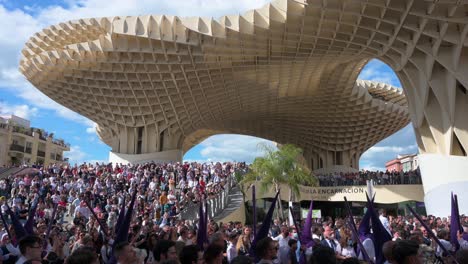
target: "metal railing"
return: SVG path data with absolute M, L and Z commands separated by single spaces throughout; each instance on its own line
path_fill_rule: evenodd
M 24 152 L 24 146 L 16 144 L 11 144 L 10 149 L 11 151 Z
M 68 143 L 66 143 L 62 140 L 52 140 L 52 143 L 66 148 L 70 148 L 70 144 Z
M 33 133 L 30 128 L 26 128 L 17 126 L 13 126 L 12 132 L 13 131 L 14 133 L 18 133 L 30 136 L 33 136 Z
M 219 214 L 227 207 L 228 203 L 228 197 L 229 193 L 233 186 L 234 179 L 232 175 L 227 178 L 226 184 L 224 186 L 224 190 L 219 193 L 214 197 L 207 199 L 208 211 L 208 219 L 212 219 Z M 198 223 L 199 215 L 199 202 L 196 203 L 190 202 L 190 204 L 185 207 L 180 213 L 181 219 L 189 220 L 193 220 Z

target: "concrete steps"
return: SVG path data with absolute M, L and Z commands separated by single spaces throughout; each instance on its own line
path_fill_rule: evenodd
M 0 173 L 0 179 L 3 179 L 8 177 L 9 175 L 16 174 L 24 170 L 26 168 L 17 167 L 13 167 L 11 168 L 10 168 Z
M 238 221 L 245 222 L 245 209 L 242 194 L 238 185 L 232 188 L 228 196 L 228 205 L 221 213 L 214 217 L 215 222 L 221 222 L 225 223 L 231 221 Z

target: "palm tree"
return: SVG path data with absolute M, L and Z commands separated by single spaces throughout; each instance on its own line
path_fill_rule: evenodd
M 301 149 L 291 144 L 282 145 L 276 150 L 270 145 L 265 145 L 260 145 L 263 149 L 265 154 L 264 157 L 257 157 L 250 167 L 250 170 L 242 182 L 249 183 L 257 181 L 260 182 L 261 190 L 263 192 L 273 187 L 276 193 L 279 189 L 280 184 L 286 184 L 289 188 L 289 200 L 293 201 L 295 196 L 296 197 L 300 198 L 300 185 L 315 186 L 317 181 L 303 161 Z M 284 213 L 281 201 L 279 204 L 279 210 L 282 218 L 284 219 Z

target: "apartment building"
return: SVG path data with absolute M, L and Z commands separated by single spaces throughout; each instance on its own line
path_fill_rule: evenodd
M 407 172 L 412 170 L 416 170 L 419 167 L 418 156 L 417 154 L 401 154 L 403 155 L 398 155 L 396 159 L 393 159 L 389 161 L 385 164 L 387 170 L 391 172 L 394 171 L 399 172 L 404 171 L 402 172 Z
M 70 146 L 62 140 L 54 138 L 53 133 L 47 133 L 44 129 L 35 128 L 30 126 L 30 121 L 14 115 L 9 116 L 0 116 L 0 167 L 5 166 L 29 164 L 28 165 L 36 164 L 47 165 L 54 163 L 60 163 L 68 161 L 63 155 L 63 151 L 70 151 Z

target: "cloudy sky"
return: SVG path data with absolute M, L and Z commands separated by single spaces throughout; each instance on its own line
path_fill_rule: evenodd
M 234 1 L 214 0 L 113 0 L 111 5 L 109 1 L 95 0 L 43 0 L 39 1 L 25 0 L 0 0 L 0 16 L 2 20 L 0 31 L 0 114 L 14 114 L 31 120 L 32 126 L 43 128 L 70 143 L 72 150 L 64 155 L 74 162 L 107 160 L 110 148 L 101 142 L 96 135 L 93 122 L 82 116 L 54 102 L 28 83 L 18 71 L 18 64 L 23 46 L 29 37 L 43 28 L 56 23 L 79 18 L 123 15 L 168 14 L 183 16 L 200 16 L 217 17 L 228 14 L 237 14 L 253 8 L 257 8 L 268 2 L 267 0 L 238 0 Z M 207 139 L 187 152 L 184 159 L 191 160 L 233 160 L 250 162 L 261 153 L 257 146 L 266 139 L 237 135 L 217 135 Z M 400 153 L 415 153 L 417 149 L 413 130 L 410 125 L 392 136 L 380 142 L 363 154 L 360 163 L 361 168 L 383 168 L 385 162 Z M 372 60 L 359 75 L 361 79 L 380 81 L 400 87 L 398 79 L 391 69 L 380 61 Z

